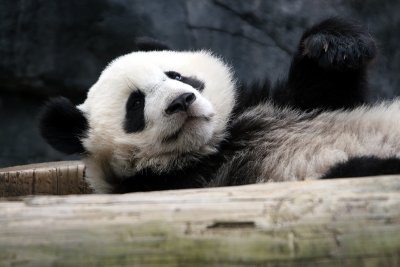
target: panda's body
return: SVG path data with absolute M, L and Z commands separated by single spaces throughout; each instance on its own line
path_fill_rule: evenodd
M 352 26 L 333 21 L 312 35 L 322 43 L 339 44 L 326 54 L 314 54 L 317 45 L 306 32 L 294 61 L 287 83 L 271 99 L 267 90 L 255 96 L 236 84 L 232 71 L 222 60 L 207 52 L 181 52 L 167 51 L 135 52 L 116 59 L 105 69 L 96 84 L 92 86 L 84 103 L 76 107 L 63 98 L 50 102 L 44 111 L 42 121 L 42 133 L 51 145 L 63 151 L 84 153 L 87 180 L 97 193 L 112 192 L 116 193 L 183 188 L 234 185 L 275 181 L 291 181 L 334 176 L 340 174 L 351 176 L 353 171 L 367 160 L 374 163 L 367 173 L 383 173 L 400 171 L 398 158 L 400 150 L 400 101 L 366 107 L 362 106 L 351 110 L 310 110 L 314 107 L 332 109 L 343 107 L 347 108 L 362 103 L 366 65 L 374 55 L 374 45 L 363 32 L 355 31 L 346 32 L 332 40 L 332 35 L 328 30 Z M 324 99 L 313 104 L 299 97 L 303 91 L 313 100 L 321 98 L 324 89 L 342 83 L 355 88 L 347 94 L 352 95 L 341 102 L 339 98 Z M 353 54 L 341 54 L 346 41 L 351 42 L 346 51 Z M 314 77 L 313 67 L 325 77 Z M 338 95 L 346 93 L 347 87 L 337 89 Z M 283 95 L 290 107 L 284 107 Z M 331 65 L 323 66 L 326 60 L 331 61 Z M 357 33 L 358 39 L 353 38 Z
M 325 176 L 331 168 L 341 162 L 345 162 L 353 158 L 367 157 L 372 155 L 379 158 L 389 158 L 399 156 L 400 143 L 398 139 L 400 132 L 398 119 L 400 118 L 400 101 L 395 101 L 390 103 L 369 107 L 360 107 L 351 111 L 340 111 L 303 113 L 293 109 L 283 109 L 267 103 L 256 106 L 241 114 L 232 121 L 231 129 L 234 133 L 231 142 L 235 147 L 240 147 L 221 169 L 220 173 L 230 172 L 226 175 L 220 175 L 216 179 L 218 185 L 231 185 L 234 180 L 228 181 L 235 176 L 238 184 L 243 180 L 247 182 L 292 181 L 310 179 L 317 179 Z M 248 172 L 253 174 L 247 177 Z M 246 133 L 244 137 L 240 135 Z

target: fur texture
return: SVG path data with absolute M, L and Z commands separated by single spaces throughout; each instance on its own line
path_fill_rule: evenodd
M 366 103 L 366 98 L 368 90 L 367 75 L 367 65 L 376 57 L 377 51 L 376 44 L 369 33 L 356 23 L 337 18 L 333 18 L 321 22 L 305 32 L 302 37 L 297 51 L 292 61 L 287 81 L 278 83 L 274 95 L 275 101 L 280 104 L 288 104 L 293 107 L 304 110 L 311 110 L 317 108 L 328 110 L 344 108 L 349 108 Z
M 355 157 L 343 162 L 339 163 L 331 168 L 322 178 L 325 179 L 335 178 L 358 177 L 368 176 L 375 175 L 383 175 L 400 174 L 400 158 L 392 157 L 385 158 L 381 158 L 374 156 L 363 156 L 361 157 Z
M 265 182 L 290 181 L 328 177 L 330 173 L 338 173 L 345 165 L 355 168 L 364 166 L 366 161 L 358 162 L 353 159 L 367 157 L 376 162 L 399 158 L 400 144 L 397 138 L 400 134 L 400 104 L 397 100 L 372 106 L 362 105 L 366 88 L 365 72 L 367 65 L 375 55 L 375 44 L 368 34 L 353 24 L 337 19 L 331 19 L 315 26 L 304 34 L 287 79 L 276 87 L 279 93 L 271 89 L 267 81 L 249 86 L 236 83 L 231 69 L 219 58 L 206 51 L 194 52 L 152 51 L 151 46 L 146 48 L 152 52 L 135 52 L 114 60 L 103 72 L 97 82 L 90 89 L 86 101 L 77 107 L 68 107 L 89 123 L 81 132 L 72 131 L 72 139 L 63 138 L 63 130 L 69 128 L 46 114 L 58 109 L 56 103 L 44 112 L 42 125 L 52 126 L 42 128 L 43 136 L 58 149 L 66 152 L 79 151 L 79 147 L 66 149 L 68 142 L 76 144 L 76 136 L 86 152 L 87 179 L 97 193 L 117 193 L 197 187 L 223 186 Z M 378 166 L 363 174 L 377 174 Z M 59 134 L 62 145 L 51 139 Z M 65 114 L 58 112 L 58 117 L 61 122 Z
M 134 176 L 139 172 L 149 168 L 160 173 L 182 168 L 200 156 L 215 153 L 217 145 L 225 138 L 230 113 L 235 101 L 234 86 L 233 78 L 229 68 L 217 58 L 207 52 L 182 52 L 165 51 L 161 52 L 137 52 L 121 57 L 112 62 L 102 74 L 97 82 L 89 91 L 87 100 L 79 107 L 88 119 L 90 129 L 86 138 L 82 140 L 85 147 L 94 157 L 88 157 L 85 162 L 94 168 L 102 168 L 96 172 L 104 175 L 91 175 L 92 168 L 88 168 L 87 172 L 89 176 L 98 177 L 99 182 L 93 181 L 95 189 L 106 178 L 109 183 L 118 183 L 126 177 Z M 140 92 L 145 95 L 145 103 L 143 112 L 145 124 L 142 130 L 127 134 L 121 126 L 129 124 L 125 119 L 127 98 L 134 92 Z M 191 104 L 189 111 L 168 114 L 168 108 L 175 99 L 186 93 L 193 93 L 197 99 Z M 185 81 L 189 79 L 204 81 L 204 87 L 201 91 Z M 172 78 L 168 74 L 173 71 L 181 74 L 180 79 Z
M 77 153 L 84 153 L 85 149 L 82 144 L 81 139 L 86 135 L 88 128 L 88 122 L 86 118 L 78 108 L 69 100 L 63 97 L 57 97 L 46 103 L 41 113 L 40 128 L 41 134 L 47 141 L 51 145 L 58 150 L 68 154 Z

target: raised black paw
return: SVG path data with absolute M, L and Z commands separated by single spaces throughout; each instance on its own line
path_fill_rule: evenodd
M 309 58 L 316 61 L 319 66 L 323 68 L 340 70 L 357 69 L 364 67 L 376 56 L 377 50 L 375 42 L 369 33 L 359 26 L 353 23 L 337 18 L 331 18 L 316 25 L 309 30 L 305 32 L 301 40 L 300 47 L 300 56 Z

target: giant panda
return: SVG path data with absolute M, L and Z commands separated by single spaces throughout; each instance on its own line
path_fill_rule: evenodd
M 96 193 L 119 193 L 186 188 L 225 186 L 258 183 L 393 173 L 400 172 L 400 100 L 371 105 L 365 105 L 366 76 L 367 66 L 376 55 L 376 46 L 369 34 L 352 23 L 335 18 L 321 22 L 303 34 L 286 81 L 281 81 L 273 89 L 265 82 L 258 85 L 246 86 L 236 80 L 233 70 L 222 58 L 208 51 L 172 51 L 157 45 L 157 49 L 145 49 L 122 56 L 111 62 L 101 74 L 98 80 L 89 90 L 85 101 L 77 107 L 63 96 L 52 100 L 43 108 L 40 125 L 42 135 L 54 148 L 67 153 L 80 153 L 86 165 L 86 178 Z

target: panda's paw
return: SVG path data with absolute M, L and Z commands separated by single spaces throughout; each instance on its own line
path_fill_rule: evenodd
M 328 69 L 344 70 L 353 69 L 359 69 L 364 67 L 376 56 L 377 50 L 375 42 L 371 35 L 359 26 L 344 20 L 336 18 L 332 18 L 324 21 L 316 25 L 304 34 L 300 46 L 300 53 L 302 57 L 306 57 L 315 60 L 320 67 Z

